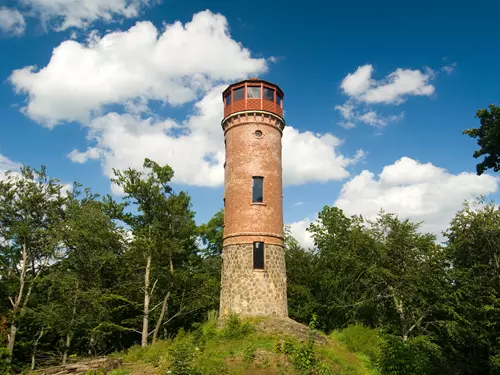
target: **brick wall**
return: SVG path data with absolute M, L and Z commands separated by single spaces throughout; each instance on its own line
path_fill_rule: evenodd
M 267 241 L 277 244 L 283 244 L 282 175 L 282 149 L 281 140 L 283 123 L 273 116 L 256 112 L 232 117 L 225 122 L 226 155 L 224 196 L 225 200 L 225 223 L 224 232 L 225 244 L 234 243 L 261 241 L 263 237 L 268 236 Z M 252 176 L 264 176 L 263 197 L 263 203 L 252 203 Z M 263 133 L 259 139 L 254 135 L 257 130 Z

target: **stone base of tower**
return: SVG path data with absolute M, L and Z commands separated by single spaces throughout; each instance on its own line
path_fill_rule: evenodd
M 221 287 L 220 310 L 220 317 L 222 318 L 232 313 L 244 316 L 263 316 L 288 317 L 284 247 L 266 243 L 264 252 L 265 266 L 264 270 L 253 270 L 253 244 L 231 244 L 223 247 L 223 261 Z

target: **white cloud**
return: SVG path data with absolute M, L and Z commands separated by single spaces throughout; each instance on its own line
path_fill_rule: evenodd
M 370 108 L 362 110 L 358 108 L 362 105 L 389 104 L 398 105 L 406 101 L 409 96 L 431 96 L 435 91 L 435 87 L 429 82 L 435 77 L 435 73 L 432 69 L 427 68 L 423 71 L 419 70 L 405 69 L 398 68 L 381 80 L 376 80 L 371 77 L 375 69 L 370 63 L 357 68 L 355 72 L 347 75 L 343 80 L 340 86 L 342 90 L 349 98 L 343 105 L 336 105 L 334 108 L 339 111 L 342 118 L 338 125 L 347 129 L 354 128 L 358 122 L 360 122 L 380 128 L 399 120 L 403 117 L 403 111 L 398 115 L 381 116 L 377 111 Z
M 424 71 L 398 68 L 384 79 L 378 81 L 371 78 L 374 69 L 371 63 L 358 68 L 354 73 L 347 75 L 341 83 L 341 87 L 346 95 L 361 102 L 373 103 L 399 104 L 405 101 L 408 96 L 429 96 L 433 94 L 435 90 L 434 86 L 428 83 L 434 78 L 434 73 L 430 68 Z
M 12 177 L 17 178 L 21 177 L 20 170 L 23 164 L 15 162 L 0 154 L 0 182 L 6 178 L 6 172 L 10 173 Z M 73 185 L 68 183 L 64 184 L 63 182 L 61 190 L 63 194 L 73 191 Z
M 302 206 L 304 203 L 305 202 L 299 201 L 294 203 L 293 202 L 293 206 Z
M 373 111 L 369 111 L 358 117 L 359 121 L 372 126 L 379 127 L 383 127 L 389 124 L 388 123 L 397 121 L 403 118 L 404 114 L 403 112 L 399 115 L 393 115 L 385 117 L 380 115 Z
M 5 178 L 5 173 L 9 171 L 10 172 L 14 172 L 18 171 L 21 166 L 22 165 L 16 162 L 15 162 L 0 154 L 0 180 L 6 179 Z
M 371 76 L 373 71 L 373 66 L 370 64 L 366 64 L 368 65 L 361 66 L 353 73 L 349 73 L 344 79 L 341 84 L 341 87 L 346 94 L 350 96 L 358 96 L 364 93 L 369 89 L 372 84 Z
M 298 242 L 303 248 L 308 249 L 314 247 L 314 242 L 310 234 L 307 229 L 312 222 L 308 217 L 306 219 L 299 221 L 287 224 L 289 228 L 291 234 Z
M 358 161 L 363 157 L 364 152 L 359 150 L 353 158 L 349 158 L 339 153 L 337 149 L 341 145 L 342 141 L 329 133 L 321 134 L 315 134 L 308 131 L 301 133 L 296 129 L 290 126 L 285 127 L 282 140 L 283 148 L 283 156 L 284 184 L 289 185 L 300 184 L 311 181 L 324 182 L 332 180 L 339 180 L 349 176 L 346 167 Z
M 346 103 L 342 105 L 336 105 L 334 108 L 339 111 L 341 115 L 345 120 L 350 120 L 354 118 L 352 117 L 356 117 L 355 114 L 355 106 L 349 103 Z
M 139 22 L 128 30 L 121 32 L 111 32 L 100 38 L 93 32 L 86 43 L 80 43 L 74 40 L 66 40 L 54 49 L 48 65 L 39 70 L 32 65 L 14 71 L 9 78 L 17 92 L 28 94 L 28 104 L 24 109 L 28 116 L 50 127 L 65 121 L 89 122 L 93 114 L 99 115 L 105 105 L 118 104 L 124 105 L 135 99 L 141 103 L 157 99 L 169 105 L 179 105 L 193 100 L 209 91 L 215 84 L 246 77 L 267 71 L 267 61 L 263 58 L 252 58 L 249 50 L 231 38 L 225 17 L 207 10 L 194 15 L 192 21 L 184 25 L 179 22 L 167 25 L 161 33 L 151 22 Z
M 142 9 L 154 2 L 147 0 L 21 0 L 21 3 L 27 7 L 32 14 L 40 18 L 43 24 L 57 30 L 65 30 L 72 27 L 83 28 L 98 20 L 106 22 L 110 22 L 117 18 L 130 18 L 137 17 Z
M 449 75 L 450 75 L 455 72 L 457 64 L 458 63 L 453 63 L 444 66 L 440 69 L 444 72 Z
M 85 163 L 87 160 L 98 159 L 99 159 L 100 156 L 99 149 L 98 149 L 94 147 L 89 147 L 85 152 L 81 152 L 76 149 L 75 149 L 67 155 L 73 162 L 81 164 Z
M 10 9 L 5 7 L 0 7 L 0 31 L 8 35 L 20 36 L 24 33 L 25 27 L 25 20 L 23 15 L 18 11 L 14 9 Z
M 389 123 L 394 122 L 401 120 L 404 116 L 404 112 L 402 112 L 398 115 L 383 116 L 375 111 L 371 110 L 364 113 L 362 113 L 357 110 L 355 105 L 351 104 L 352 101 L 349 101 L 342 105 L 336 105 L 334 108 L 339 111 L 341 116 L 344 119 L 338 123 L 338 125 L 347 129 L 354 128 L 358 122 L 362 123 L 379 128 L 386 127 Z
M 334 205 L 344 210 L 347 215 L 360 215 L 373 220 L 382 208 L 387 212 L 396 213 L 402 218 L 409 218 L 415 221 L 424 221 L 422 231 L 436 233 L 440 239 L 440 234 L 448 225 L 454 215 L 461 207 L 464 200 L 471 199 L 496 192 L 498 187 L 498 179 L 488 175 L 477 176 L 473 173 L 452 174 L 443 169 L 428 163 L 424 164 L 407 157 L 403 157 L 391 165 L 386 166 L 378 176 L 371 172 L 365 170 L 344 184 L 340 194 Z

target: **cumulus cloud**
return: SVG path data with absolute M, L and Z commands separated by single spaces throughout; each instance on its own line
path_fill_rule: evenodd
M 22 165 L 9 159 L 3 155 L 0 154 L 0 180 L 6 179 L 5 178 L 5 173 L 9 171 L 9 172 L 13 172 L 18 171 L 21 166 Z
M 156 1 L 140 0 L 21 0 L 21 4 L 28 8 L 31 14 L 38 17 L 45 26 L 59 30 L 65 30 L 72 27 L 79 28 L 84 28 L 96 21 L 110 22 L 116 19 L 137 17 L 143 9 Z
M 0 31 L 3 33 L 8 35 L 19 36 L 23 34 L 25 30 L 25 20 L 23 15 L 19 11 L 14 9 L 10 9 L 6 7 L 0 7 Z
M 287 224 L 291 234 L 303 248 L 308 249 L 314 247 L 314 242 L 310 234 L 307 229 L 312 222 L 308 217 L 306 219 L 299 221 Z
M 376 80 L 372 79 L 372 74 L 374 70 L 371 64 L 358 67 L 355 72 L 347 75 L 342 82 L 341 87 L 345 94 L 361 102 L 372 103 L 400 104 L 406 100 L 408 96 L 427 96 L 432 95 L 435 91 L 435 87 L 429 83 L 434 76 L 434 72 L 430 68 L 424 71 L 398 68 L 381 80 Z
M 226 20 L 222 15 L 204 11 L 194 15 L 192 21 L 184 25 L 179 22 L 167 25 L 161 33 L 149 22 L 140 22 L 127 31 L 111 32 L 100 38 L 95 32 L 90 33 L 85 44 L 70 39 L 56 47 L 47 66 L 39 70 L 28 67 L 14 71 L 10 79 L 16 90 L 28 94 L 28 105 L 23 109 L 27 115 L 48 127 L 68 121 L 80 121 L 88 131 L 89 148 L 85 150 L 73 150 L 67 155 L 73 162 L 82 163 L 92 159 L 100 160 L 105 175 L 111 176 L 113 168 L 124 169 L 129 167 L 140 168 L 145 157 L 172 165 L 177 182 L 199 186 L 218 186 L 223 183 L 224 143 L 220 121 L 223 117 L 221 94 L 227 83 L 266 71 L 269 59 L 252 57 L 250 51 L 231 38 Z M 351 157 L 344 156 L 338 151 L 342 142 L 331 134 L 318 134 L 300 131 L 294 127 L 286 126 L 283 137 L 284 183 L 290 184 L 341 179 L 349 176 L 346 167 L 358 161 L 364 154 L 361 150 Z M 191 114 L 181 121 L 156 114 L 149 105 L 153 99 L 168 105 L 186 105 Z M 110 105 L 123 109 L 108 112 Z
M 329 133 L 321 134 L 317 134 L 307 131 L 302 133 L 290 126 L 286 126 L 284 132 L 282 141 L 283 147 L 283 174 L 284 184 L 289 185 L 300 184 L 311 181 L 324 182 L 332 180 L 339 180 L 349 176 L 346 167 L 358 161 L 365 156 L 363 150 L 358 150 L 355 156 L 351 158 L 343 156 L 337 149 L 341 145 L 342 141 L 336 137 Z
M 76 149 L 75 149 L 67 155 L 69 159 L 76 163 L 82 164 L 89 160 L 95 159 L 99 159 L 100 153 L 99 154 L 99 149 L 95 147 L 89 147 L 85 152 L 81 152 Z
M 170 105 L 180 105 L 193 100 L 206 93 L 218 83 L 247 77 L 267 71 L 267 61 L 263 58 L 253 58 L 249 50 L 230 37 L 226 17 L 207 10 L 194 15 L 191 21 L 185 24 L 178 22 L 167 25 L 161 32 L 150 22 L 139 22 L 127 31 L 111 32 L 101 37 L 93 32 L 85 43 L 69 40 L 63 42 L 54 49 L 48 65 L 40 69 L 29 66 L 13 71 L 9 79 L 17 92 L 27 94 L 28 103 L 24 110 L 29 117 L 50 127 L 65 121 L 87 122 L 95 115 L 101 113 L 104 106 L 114 104 L 125 105 L 135 101 L 144 104 L 151 100 L 157 100 Z
M 447 226 L 454 215 L 461 207 L 464 200 L 497 192 L 498 179 L 488 175 L 478 176 L 474 173 L 467 173 L 453 174 L 430 163 L 422 163 L 407 157 L 403 157 L 391 165 L 386 166 L 378 176 L 366 169 L 343 185 L 340 195 L 334 205 L 344 210 L 347 215 L 360 215 L 373 220 L 382 208 L 387 212 L 396 213 L 402 218 L 409 218 L 415 221 L 425 221 L 421 230 L 439 235 Z
M 343 93 L 349 97 L 346 103 L 340 105 L 336 105 L 335 108 L 340 114 L 342 118 L 338 125 L 348 129 L 355 127 L 357 123 L 363 123 L 380 128 L 399 120 L 403 117 L 403 112 L 397 115 L 392 115 L 384 116 L 371 108 L 366 109 L 366 107 L 378 104 L 385 104 L 398 105 L 404 102 L 411 96 L 431 96 L 435 91 L 435 87 L 430 83 L 436 74 L 432 69 L 428 68 L 424 70 L 416 70 L 399 68 L 387 75 L 384 79 L 378 80 L 372 78 L 374 68 L 370 63 L 357 68 L 355 72 L 348 74 L 342 81 L 340 87 Z

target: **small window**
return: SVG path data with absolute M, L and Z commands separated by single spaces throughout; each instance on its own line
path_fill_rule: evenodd
M 233 92 L 233 98 L 235 102 L 239 100 L 245 99 L 244 98 L 244 87 L 240 87 L 242 88 L 235 89 Z
M 253 245 L 253 268 L 256 269 L 264 269 L 264 242 L 254 242 Z
M 260 86 L 251 86 L 247 87 L 247 98 L 257 98 L 257 99 L 261 97 L 261 90 Z
M 228 94 L 225 98 L 226 102 L 226 106 L 229 106 L 231 102 L 231 94 Z
M 278 94 L 276 97 L 276 102 L 279 107 L 281 107 L 282 97 Z
M 255 176 L 257 177 L 253 177 L 252 196 L 252 201 L 260 203 L 263 202 L 263 177 L 261 177 Z
M 257 129 L 254 133 L 255 137 L 260 138 L 261 138 L 263 134 L 262 135 L 262 131 L 258 130 Z
M 264 99 L 272 101 L 274 101 L 274 95 L 275 91 L 276 90 L 265 87 L 264 88 Z

